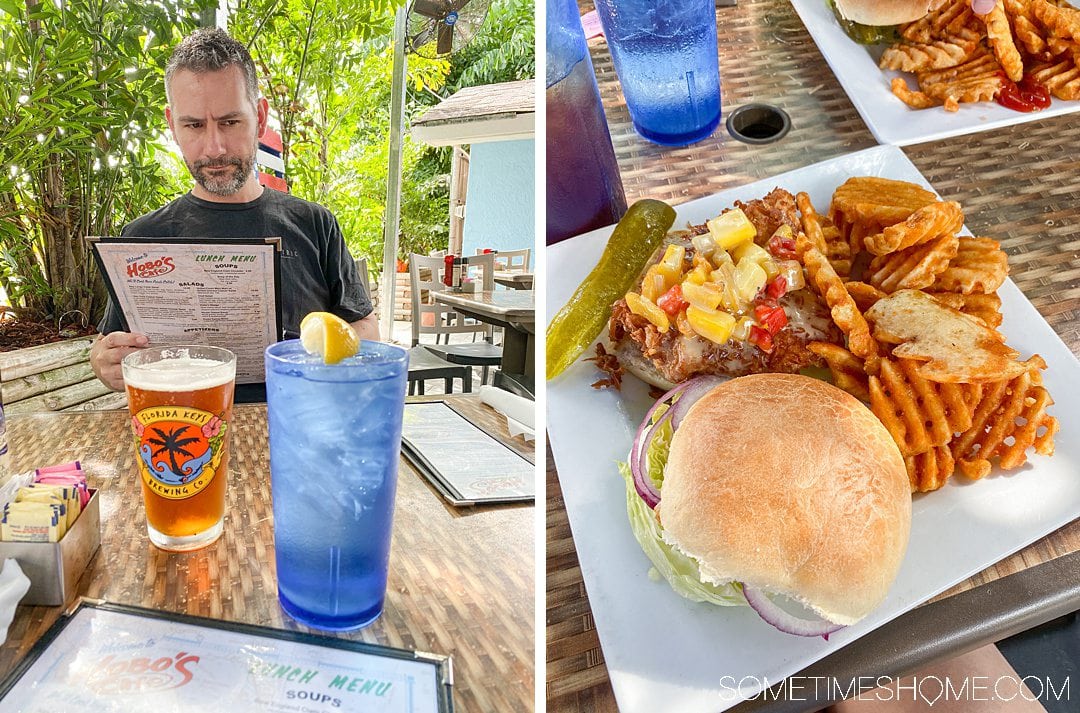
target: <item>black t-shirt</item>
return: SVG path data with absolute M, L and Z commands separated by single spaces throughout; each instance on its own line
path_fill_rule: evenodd
M 233 238 L 237 239 L 275 237 L 282 238 L 281 279 L 282 324 L 285 338 L 299 337 L 299 322 L 310 311 L 328 311 L 349 322 L 355 322 L 371 313 L 372 305 L 346 246 L 336 219 L 329 210 L 317 204 L 272 189 L 265 189 L 260 197 L 250 202 L 238 204 L 210 202 L 188 193 L 157 210 L 138 218 L 125 226 L 121 236 L 135 238 L 186 237 Z M 124 329 L 120 314 L 111 299 L 98 329 L 103 334 Z M 236 401 L 266 400 L 263 385 L 237 385 Z

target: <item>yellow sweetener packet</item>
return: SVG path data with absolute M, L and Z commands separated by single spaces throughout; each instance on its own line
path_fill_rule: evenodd
M 65 507 L 66 515 L 65 530 L 71 527 L 81 512 L 81 501 L 77 487 L 52 484 L 33 483 L 21 488 L 16 495 L 15 500 L 20 501 L 30 500 L 44 502 L 50 502 L 46 495 L 54 494 Z
M 60 522 L 65 516 L 61 515 L 59 506 L 47 503 L 27 501 L 8 503 L 4 508 L 3 515 L 0 519 L 0 540 L 12 542 L 58 542 L 62 536 Z

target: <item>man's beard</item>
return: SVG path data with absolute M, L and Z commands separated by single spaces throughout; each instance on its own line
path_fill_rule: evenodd
M 189 170 L 197 183 L 208 192 L 214 195 L 226 197 L 236 194 L 245 184 L 254 171 L 255 156 L 253 152 L 245 157 L 227 156 L 215 159 L 200 160 L 188 165 Z M 206 167 L 234 166 L 234 171 L 222 174 L 205 172 Z

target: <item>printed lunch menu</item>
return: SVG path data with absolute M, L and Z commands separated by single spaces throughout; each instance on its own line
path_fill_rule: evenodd
M 438 713 L 445 709 L 439 663 L 389 649 L 394 655 L 362 652 L 255 634 L 250 631 L 221 629 L 103 608 L 83 606 L 0 700 L 0 709 L 35 713 L 62 710 L 101 713 L 204 713 L 227 711 L 231 713 L 364 711 L 374 713 Z

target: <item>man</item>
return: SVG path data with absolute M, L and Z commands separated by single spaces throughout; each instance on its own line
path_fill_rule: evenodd
M 302 317 L 310 311 L 330 311 L 350 323 L 362 339 L 378 340 L 378 322 L 333 214 L 322 206 L 260 186 L 254 170 L 258 141 L 267 128 L 268 102 L 259 95 L 255 66 L 246 48 L 220 29 L 200 29 L 185 39 L 174 51 L 166 68 L 167 124 L 196 183 L 190 192 L 159 209 L 130 222 L 121 235 L 138 238 L 181 237 L 243 238 L 282 237 L 282 318 L 286 338 L 297 338 Z M 126 354 L 149 345 L 146 335 L 124 332 L 118 309 L 111 299 L 98 330 L 104 335 L 91 350 L 91 365 L 100 380 L 115 391 L 124 389 L 120 363 Z M 265 399 L 261 384 L 257 389 L 237 387 L 236 401 Z

